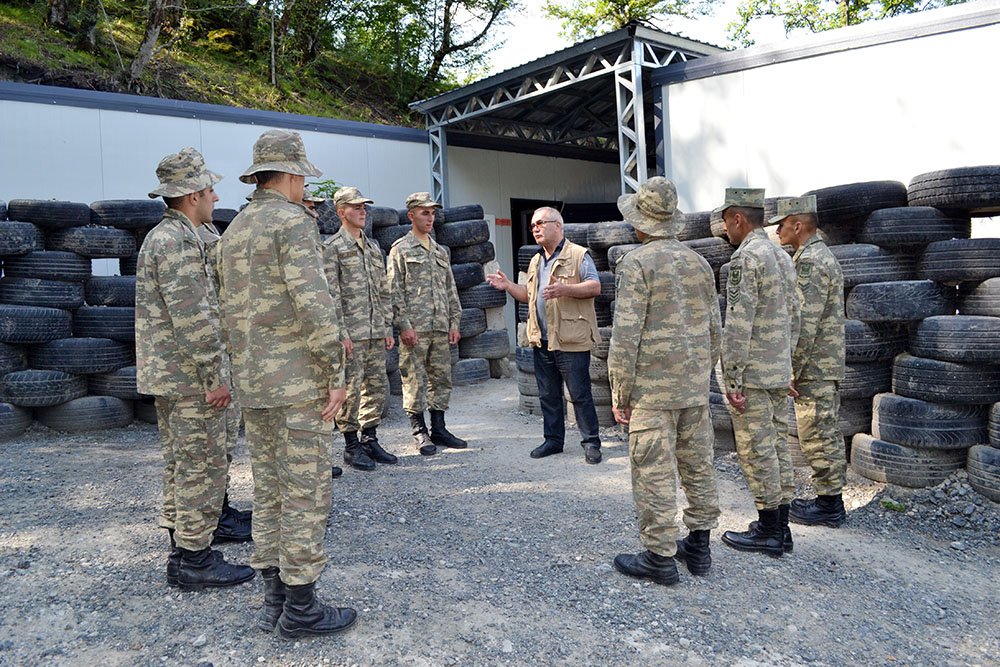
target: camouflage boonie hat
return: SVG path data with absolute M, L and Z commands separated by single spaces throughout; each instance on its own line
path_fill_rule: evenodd
M 187 147 L 177 153 L 169 155 L 162 159 L 155 170 L 160 183 L 159 187 L 148 193 L 149 198 L 164 197 L 177 197 L 201 191 L 213 186 L 222 180 L 222 176 L 207 169 L 202 155 L 195 148 Z
M 256 184 L 254 174 L 264 171 L 273 171 L 295 175 L 314 177 L 322 176 L 322 172 L 308 160 L 301 136 L 296 132 L 280 130 L 269 130 L 261 135 L 255 143 L 253 149 L 253 164 L 239 177 L 240 181 L 249 184 Z
M 341 206 L 357 204 L 374 204 L 373 200 L 365 198 L 361 193 L 357 187 L 347 186 L 337 190 L 334 196 L 334 202 L 335 208 L 340 208 Z
M 303 202 L 323 203 L 326 199 L 315 195 L 306 187 L 303 192 Z
M 406 199 L 405 205 L 408 210 L 421 207 L 429 207 L 442 208 L 441 204 L 438 203 L 432 199 L 429 192 L 416 192 L 409 195 Z
M 808 196 L 796 198 L 780 198 L 777 202 L 777 208 L 776 215 L 769 219 L 768 224 L 776 224 L 781 222 L 788 216 L 803 214 L 817 214 L 817 203 L 815 195 L 808 195 Z
M 732 206 L 736 206 L 748 208 L 764 208 L 765 189 L 743 188 L 727 188 L 725 192 L 725 197 L 724 204 L 717 208 L 712 212 L 722 214 L 728 208 Z
M 678 214 L 676 188 L 671 181 L 663 177 L 654 177 L 641 184 L 637 192 L 620 196 L 617 203 L 625 221 L 629 222 L 635 229 L 654 236 L 670 236 L 676 234 L 672 223 L 674 216 Z

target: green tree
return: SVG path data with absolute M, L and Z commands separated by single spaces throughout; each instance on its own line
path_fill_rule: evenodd
M 565 3 L 554 0 L 547 0 L 544 9 L 547 15 L 562 22 L 561 35 L 576 41 L 589 38 L 621 28 L 631 23 L 636 23 L 658 28 L 657 19 L 673 16 L 690 17 L 707 15 L 714 4 L 714 0 L 571 0 Z
M 728 25 L 731 41 L 742 46 L 751 46 L 754 42 L 750 35 L 750 24 L 756 19 L 764 17 L 776 17 L 782 20 L 786 34 L 797 29 L 806 29 L 814 33 L 931 9 L 962 3 L 967 0 L 884 0 L 877 2 L 865 0 L 747 0 L 738 7 L 738 18 Z

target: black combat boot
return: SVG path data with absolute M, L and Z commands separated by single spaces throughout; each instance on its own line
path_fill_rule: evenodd
M 463 449 L 467 447 L 467 442 L 453 435 L 446 429 L 444 415 L 444 411 L 438 410 L 430 410 L 431 422 L 431 440 L 436 446 L 450 448 Z
M 794 545 L 791 531 L 789 525 L 789 504 L 783 504 L 778 507 L 779 513 L 779 524 L 782 530 L 783 550 L 786 553 L 792 553 Z M 760 522 L 754 521 L 749 524 L 749 531 L 755 531 Z
M 711 567 L 710 530 L 696 530 L 690 532 L 688 536 L 676 542 L 677 546 L 676 559 L 685 563 L 690 573 L 699 576 L 706 575 Z
M 166 571 L 166 579 L 168 586 L 174 587 L 178 586 L 178 574 L 180 565 L 181 555 L 179 550 L 176 545 L 174 538 L 174 529 L 170 528 L 168 531 L 170 547 L 170 552 L 168 556 Z
M 396 464 L 398 461 L 397 457 L 383 449 L 377 438 L 376 427 L 369 427 L 361 429 L 361 436 L 360 440 L 365 453 L 373 460 L 378 463 L 387 464 Z
M 244 518 L 248 513 L 240 512 L 229 506 L 227 496 L 225 496 L 217 527 L 213 534 L 212 544 L 232 542 L 240 543 L 252 541 L 252 523 L 250 518 Z
M 227 563 L 220 553 L 207 548 L 197 551 L 190 551 L 180 547 L 181 559 L 178 572 L 178 585 L 183 590 L 200 590 L 206 587 L 224 587 L 236 585 L 249 581 L 255 576 L 255 571 L 249 566 L 238 565 Z
M 421 455 L 428 456 L 433 455 L 437 453 L 437 449 L 434 443 L 430 439 L 424 417 L 422 412 L 420 413 L 407 413 L 410 421 L 411 429 L 416 444 Z
M 234 514 L 245 522 L 252 522 L 252 510 L 248 511 L 244 511 L 230 506 L 228 496 L 228 492 L 225 492 L 222 511 L 223 515 L 229 512 Z
M 811 500 L 798 499 L 792 500 L 788 515 L 789 519 L 794 523 L 806 525 L 822 525 L 835 528 L 843 524 L 847 517 L 841 494 L 834 495 L 820 495 Z
M 331 607 L 320 602 L 315 595 L 315 582 L 302 585 L 285 585 L 285 599 L 283 609 L 276 626 L 279 635 L 287 639 L 297 638 L 308 635 L 329 635 L 349 628 L 357 621 L 357 615 L 354 609 Z
M 343 473 L 343 469 L 339 466 L 333 465 L 331 469 L 331 477 L 334 479 L 341 477 Z
M 662 585 L 671 585 L 679 582 L 679 576 L 674 558 L 669 556 L 661 556 L 648 550 L 637 554 L 620 554 L 615 557 L 613 563 L 616 570 L 628 576 L 649 580 Z
M 357 432 L 343 432 L 345 442 L 344 459 L 345 463 L 356 469 L 364 471 L 371 471 L 377 468 L 375 464 L 364 451 L 358 437 Z
M 259 621 L 260 629 L 267 632 L 273 631 L 282 612 L 286 596 L 286 588 L 279 575 L 279 568 L 273 567 L 260 570 L 264 585 L 264 606 Z
M 758 521 L 751 524 L 748 530 L 744 532 L 728 531 L 724 532 L 721 539 L 727 545 L 738 550 L 744 551 L 761 552 L 773 557 L 781 557 L 784 552 L 779 508 L 771 510 L 758 510 Z

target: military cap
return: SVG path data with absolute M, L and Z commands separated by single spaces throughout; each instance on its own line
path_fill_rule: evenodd
M 428 207 L 442 208 L 442 206 L 431 198 L 430 193 L 426 192 L 416 192 L 409 195 L 406 199 L 405 205 L 408 210 L 413 208 Z
M 779 223 L 789 216 L 804 214 L 817 214 L 817 203 L 815 195 L 808 195 L 808 196 L 796 198 L 780 198 L 777 202 L 777 214 L 768 220 L 768 224 L 775 224 Z
M 303 192 L 303 202 L 323 203 L 326 199 L 315 195 L 306 187 Z
M 373 200 L 365 198 L 361 193 L 358 188 L 351 186 L 347 186 L 337 190 L 334 196 L 334 200 L 335 208 L 339 208 L 343 206 L 357 204 L 374 204 Z
M 626 221 L 639 231 L 654 236 L 670 236 L 676 234 L 672 222 L 674 215 L 678 214 L 676 189 L 671 181 L 663 177 L 654 177 L 641 184 L 637 192 L 620 196 L 618 200 L 618 207 Z
M 177 153 L 169 155 L 162 159 L 155 170 L 160 183 L 158 188 L 148 193 L 149 198 L 164 197 L 177 197 L 201 191 L 213 186 L 222 180 L 222 176 L 207 169 L 202 155 L 195 148 L 187 147 Z
M 727 188 L 725 192 L 725 200 L 722 206 L 715 209 L 714 213 L 722 213 L 731 206 L 735 206 L 747 208 L 764 208 L 764 189 L 744 188 Z
M 264 171 L 273 171 L 295 175 L 314 177 L 322 176 L 322 172 L 307 159 L 303 142 L 300 135 L 296 132 L 280 130 L 270 130 L 260 135 L 253 148 L 253 163 L 238 179 L 247 184 L 257 183 L 254 174 Z

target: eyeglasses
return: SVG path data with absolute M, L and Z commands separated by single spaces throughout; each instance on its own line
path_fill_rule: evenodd
M 540 228 L 544 225 L 550 223 L 555 223 L 560 221 L 552 219 L 553 220 L 539 220 L 533 222 L 529 225 L 531 229 L 536 229 Z

